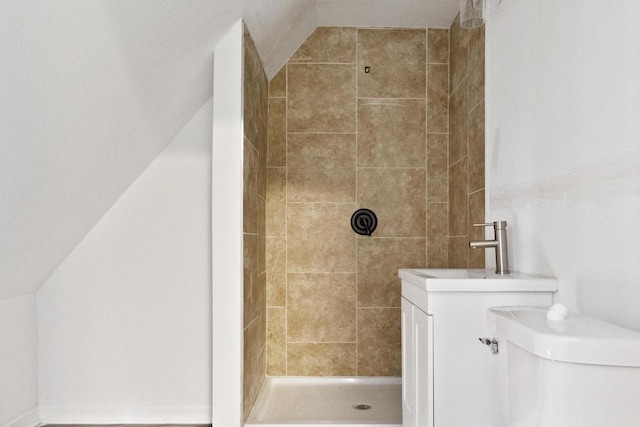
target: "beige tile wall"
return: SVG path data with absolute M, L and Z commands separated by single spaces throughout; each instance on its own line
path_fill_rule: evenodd
M 267 316 L 266 269 L 266 226 L 265 220 L 267 181 L 268 83 L 254 44 L 245 27 L 244 36 L 244 74 L 243 78 L 244 92 L 244 148 L 243 241 L 243 250 L 244 340 L 243 413 L 245 420 L 254 403 L 265 376 L 266 356 L 266 320 Z M 270 249 L 269 254 L 273 256 L 278 252 Z M 268 261 L 273 264 L 273 260 Z
M 467 31 L 460 29 L 456 21 L 450 29 L 363 29 L 343 27 L 319 27 L 269 83 L 268 147 L 266 189 L 267 375 L 400 375 L 400 288 L 396 270 L 401 267 L 483 267 L 484 253 L 468 251 L 468 238 L 480 238 L 482 230 L 471 230 L 470 223 L 484 221 L 484 30 Z M 362 206 L 376 211 L 380 223 L 373 237 L 357 237 L 350 228 L 350 215 Z
M 267 375 L 400 375 L 400 286 L 396 270 L 401 267 L 446 267 L 448 248 L 448 177 L 449 30 L 363 29 L 340 27 L 319 27 L 269 83 L 269 117 L 266 216 L 267 250 Z M 374 237 L 357 237 L 350 227 L 350 217 L 356 209 L 365 207 L 375 211 L 379 221 Z
M 473 228 L 472 223 L 485 223 L 484 207 L 485 193 L 484 150 L 485 144 L 484 121 L 484 26 L 477 29 L 467 30 L 459 26 L 459 15 L 450 27 L 450 35 L 449 108 L 449 177 L 448 200 L 449 206 L 448 229 L 448 267 L 453 268 L 484 268 L 485 258 L 485 250 L 471 250 L 468 246 L 469 240 L 484 240 L 484 228 Z

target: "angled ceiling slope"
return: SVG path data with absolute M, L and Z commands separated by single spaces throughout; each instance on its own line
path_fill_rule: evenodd
M 122 194 L 212 95 L 212 53 L 216 44 L 238 19 L 244 18 L 258 48 L 268 77 L 272 77 L 318 25 L 445 27 L 454 18 L 456 0 L 194 0 L 186 2 L 167 0 L 65 0 L 58 2 L 3 0 L 0 6 L 0 299 L 32 293 L 38 288 Z

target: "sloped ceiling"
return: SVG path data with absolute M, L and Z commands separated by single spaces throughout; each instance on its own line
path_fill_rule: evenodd
M 318 25 L 447 27 L 455 15 L 457 0 L 65 0 L 53 2 L 44 0 L 1 0 L 0 5 L 0 299 L 34 292 L 104 214 L 107 210 L 209 98 L 212 90 L 212 53 L 217 42 L 238 19 L 244 18 L 260 53 L 266 73 L 270 78 Z

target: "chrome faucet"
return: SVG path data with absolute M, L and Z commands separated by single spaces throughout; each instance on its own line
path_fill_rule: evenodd
M 507 235 L 506 233 L 507 221 L 495 221 L 495 222 L 483 224 L 473 224 L 474 227 L 479 227 L 494 226 L 494 240 L 478 241 L 470 241 L 469 246 L 472 248 L 495 248 L 496 264 L 496 273 L 502 275 L 510 273 L 508 264 L 507 241 Z

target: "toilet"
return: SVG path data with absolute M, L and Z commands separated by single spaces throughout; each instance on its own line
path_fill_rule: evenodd
M 502 415 L 502 427 L 640 427 L 640 333 L 605 322 L 595 318 L 561 310 L 551 310 L 547 307 L 490 307 L 487 315 L 488 325 L 498 343 L 499 385 Z

